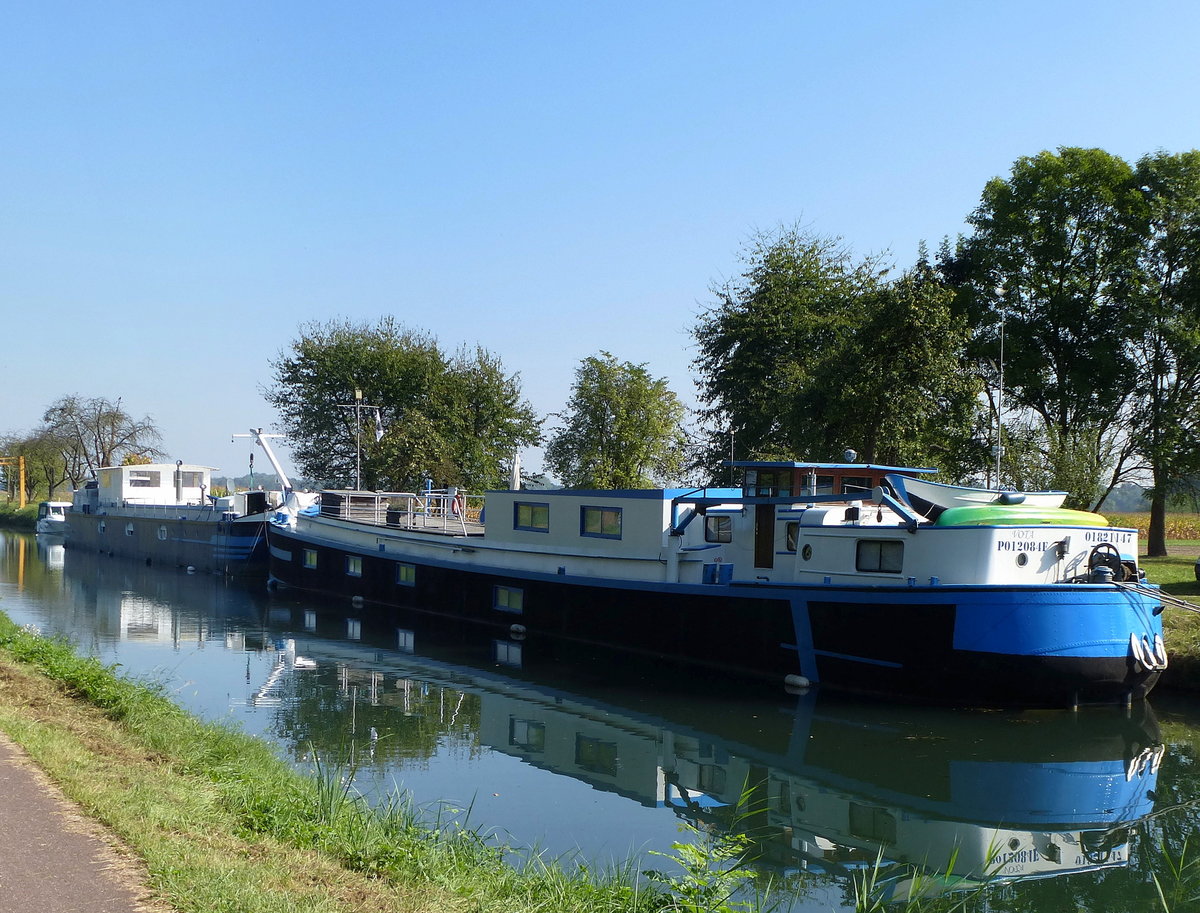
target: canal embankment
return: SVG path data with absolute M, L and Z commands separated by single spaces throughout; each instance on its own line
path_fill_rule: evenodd
M 369 808 L 353 791 L 350 773 L 333 758 L 318 761 L 313 776 L 301 774 L 275 756 L 266 743 L 222 725 L 202 722 L 181 710 L 156 688 L 124 679 L 95 660 L 77 656 L 68 645 L 22 629 L 0 615 L 0 727 L 86 816 L 102 824 L 121 850 L 144 864 L 134 877 L 150 901 L 177 910 L 320 911 L 572 911 L 649 910 L 669 907 L 671 895 L 651 886 L 639 872 L 618 870 L 597 874 L 563 861 L 533 858 L 512 866 L 506 847 L 461 825 L 428 823 L 400 795 L 382 807 Z

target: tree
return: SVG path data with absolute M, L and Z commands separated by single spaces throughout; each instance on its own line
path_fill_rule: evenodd
M 815 368 L 814 394 L 797 400 L 797 407 L 816 401 L 832 419 L 824 423 L 824 440 L 812 435 L 822 453 L 835 454 L 849 442 L 865 461 L 897 465 L 934 465 L 960 477 L 977 468 L 982 454 L 975 436 L 980 384 L 975 373 L 964 370 L 964 353 L 971 333 L 965 319 L 951 312 L 953 293 L 943 285 L 925 259 L 895 281 L 884 282 L 860 297 L 856 305 L 860 314 L 826 362 Z M 811 412 L 794 416 L 792 424 L 798 430 L 812 422 Z
M 1091 506 L 1104 492 L 1100 479 L 1107 474 L 1115 485 L 1128 472 L 1131 450 L 1122 439 L 1135 372 L 1125 345 L 1137 317 L 1120 291 L 1135 263 L 1139 246 L 1138 213 L 1140 203 L 1131 168 L 1123 160 L 1097 149 L 1063 148 L 1016 160 L 1009 178 L 995 178 L 986 184 L 980 204 L 968 220 L 975 232 L 965 241 L 963 258 L 970 268 L 961 303 L 978 325 L 975 353 L 979 363 L 998 367 L 1001 335 L 1005 341 L 1003 400 L 1022 422 L 1035 421 L 1045 458 L 1057 471 L 1052 483 L 1069 491 L 1073 505 Z
M 302 326 L 299 337 L 273 363 L 275 384 L 263 393 L 279 411 L 300 473 L 327 483 L 356 484 L 360 465 L 364 487 L 412 491 L 430 477 L 440 484 L 477 488 L 495 486 L 518 448 L 538 442 L 538 423 L 534 412 L 520 397 L 519 377 L 506 374 L 499 360 L 482 349 L 448 358 L 431 335 L 399 325 L 388 316 L 371 325 L 341 321 Z
M 888 281 L 881 257 L 869 257 L 857 263 L 839 241 L 786 227 L 773 235 L 758 234 L 743 255 L 746 270 L 736 279 L 714 289 L 717 299 L 692 330 L 700 352 L 694 363 L 700 373 L 702 413 L 709 426 L 708 467 L 714 477 L 716 461 L 730 454 L 729 438 L 732 433 L 736 455 L 743 458 L 837 460 L 850 447 L 866 460 L 927 463 L 955 470 L 969 460 L 977 384 L 960 368 L 968 324 L 950 310 L 952 296 L 925 261 L 896 281 Z
M 670 390 L 665 379 L 651 377 L 645 366 L 619 361 L 607 351 L 584 359 L 577 370 L 565 411 L 557 417 L 564 423 L 553 430 L 545 453 L 546 465 L 567 487 L 608 489 L 647 488 L 678 479 L 683 468 L 687 443 L 681 427 L 685 411 L 677 396 Z
M 123 410 L 120 398 L 113 402 L 101 397 L 84 398 L 78 395 L 68 395 L 49 405 L 43 415 L 43 424 L 37 433 L 37 438 L 53 442 L 62 456 L 63 471 L 73 487 L 92 477 L 99 468 L 117 465 L 125 458 L 131 455 L 159 458 L 162 454 L 158 446 L 162 436 L 151 418 L 135 419 Z
M 1127 290 L 1138 317 L 1127 337 L 1135 371 L 1134 395 L 1138 418 L 1129 426 L 1133 445 L 1147 462 L 1152 477 L 1148 553 L 1158 557 L 1167 555 L 1165 518 L 1168 499 L 1189 479 L 1200 473 L 1200 150 L 1176 155 L 1160 153 L 1143 157 L 1137 164 L 1134 182 L 1143 199 L 1143 242 Z

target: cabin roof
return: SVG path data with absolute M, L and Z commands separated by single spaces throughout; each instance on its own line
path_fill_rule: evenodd
M 881 472 L 899 472 L 933 474 L 939 471 L 935 468 L 927 468 L 893 466 L 865 463 L 773 461 L 725 461 L 724 465 L 740 468 L 784 469 L 851 470 Z
M 183 463 L 179 464 L 172 463 L 159 463 L 131 464 L 101 467 L 104 471 L 113 470 L 123 471 L 138 470 L 161 471 L 173 471 L 177 469 L 188 471 L 206 470 L 211 472 L 218 471 L 218 467 L 212 467 L 199 464 L 193 464 Z

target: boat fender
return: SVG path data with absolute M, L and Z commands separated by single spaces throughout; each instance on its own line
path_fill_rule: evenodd
M 515 639 L 523 639 L 526 634 L 526 629 L 524 625 L 514 623 L 510 626 L 509 633 Z
M 1143 669 L 1149 671 L 1150 665 L 1142 649 L 1142 641 L 1134 631 L 1130 636 L 1130 650 L 1135 666 L 1139 666 Z
M 356 595 L 351 598 L 352 606 L 359 607 L 363 605 L 364 600 L 361 595 Z
M 1156 633 L 1154 637 L 1153 652 L 1157 667 L 1162 670 L 1166 669 L 1168 665 L 1168 658 L 1162 636 Z
M 810 687 L 811 683 L 807 677 L 797 674 L 787 674 L 784 679 L 785 690 L 792 691 L 798 690 L 801 691 L 806 690 Z

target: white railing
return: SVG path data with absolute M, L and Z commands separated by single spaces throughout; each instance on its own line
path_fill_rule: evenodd
M 324 491 L 321 496 L 320 515 L 391 528 L 433 531 L 466 535 L 482 531 L 483 496 L 469 495 L 461 489 L 436 489 L 419 492 Z

